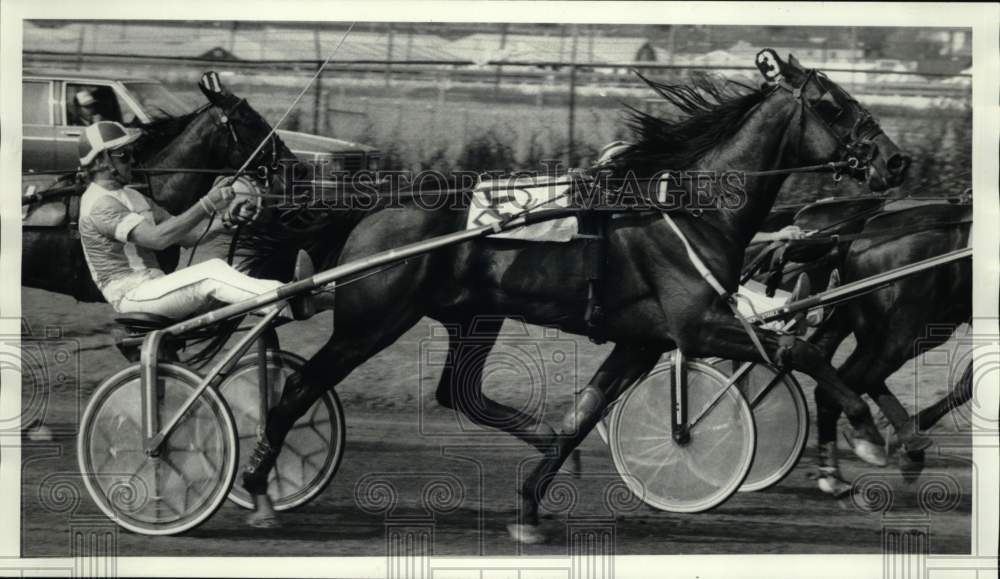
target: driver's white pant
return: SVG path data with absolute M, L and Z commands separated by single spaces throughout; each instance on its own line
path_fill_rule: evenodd
M 145 282 L 126 293 L 118 305 L 117 311 L 124 314 L 137 312 L 161 315 L 174 319 L 182 319 L 204 311 L 213 305 L 212 300 L 229 304 L 247 300 L 272 290 L 283 284 L 279 281 L 253 278 L 235 269 L 221 259 L 212 259 Z

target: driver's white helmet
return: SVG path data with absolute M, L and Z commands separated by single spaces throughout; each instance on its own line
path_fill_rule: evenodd
M 81 166 L 86 167 L 102 152 L 108 150 L 114 150 L 134 142 L 138 139 L 141 134 L 140 130 L 127 128 L 119 123 L 112 121 L 99 121 L 85 128 L 79 139 L 79 157 Z

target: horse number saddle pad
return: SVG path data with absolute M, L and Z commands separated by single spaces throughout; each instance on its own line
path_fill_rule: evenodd
M 540 211 L 569 207 L 572 199 L 567 193 L 572 186 L 571 178 L 567 176 L 554 177 L 531 177 L 512 179 L 499 179 L 480 182 L 473 191 L 467 221 L 467 230 L 497 223 L 512 215 L 536 208 Z M 567 217 L 542 222 L 491 236 L 498 238 L 545 242 L 568 242 L 578 234 L 577 217 Z

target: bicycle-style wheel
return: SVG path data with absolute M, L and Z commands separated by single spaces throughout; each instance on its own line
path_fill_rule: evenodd
M 77 445 L 78 463 L 88 491 L 100 509 L 120 526 L 137 533 L 149 535 L 171 535 L 189 530 L 209 518 L 225 499 L 236 473 L 237 445 L 235 424 L 229 410 L 215 391 L 209 388 L 197 399 L 155 455 L 147 455 L 143 447 L 140 367 L 137 363 L 106 380 L 91 397 L 81 422 Z M 159 426 L 165 425 L 195 390 L 200 380 L 193 372 L 171 364 L 161 363 L 158 367 L 157 407 Z
M 757 448 L 751 469 L 739 492 L 752 492 L 767 489 L 784 479 L 794 468 L 802 456 L 808 439 L 809 419 L 805 397 L 797 381 L 790 372 L 783 372 L 766 364 L 755 364 L 737 384 L 750 406 L 756 426 Z M 715 367 L 730 375 L 740 367 L 743 363 L 724 360 L 714 362 Z
M 755 430 L 749 406 L 737 389 L 732 387 L 722 392 L 727 383 L 726 376 L 708 364 L 695 360 L 686 361 L 690 439 L 683 444 L 675 441 L 671 433 L 672 398 L 670 387 L 673 361 L 660 362 L 649 375 L 624 394 L 612 413 L 610 425 L 610 447 L 615 466 L 630 490 L 646 503 L 660 510 L 683 513 L 701 512 L 719 505 L 737 491 L 751 468 L 755 447 Z
M 281 511 L 293 509 L 306 503 L 322 492 L 332 479 L 339 466 L 345 443 L 345 421 L 341 403 L 332 389 L 325 392 L 303 417 L 298 420 L 288 434 L 275 466 L 269 474 L 268 494 L 276 510 Z M 219 388 L 220 393 L 227 401 L 235 418 L 240 450 L 239 463 L 241 472 L 246 465 L 256 445 L 261 423 L 258 382 L 258 355 L 250 354 L 240 360 Z M 269 407 L 273 407 L 279 400 L 288 377 L 300 370 L 305 363 L 302 358 L 284 350 L 277 353 L 268 351 L 268 379 L 271 395 Z M 253 509 L 253 497 L 238 483 L 231 490 L 229 497 L 232 502 L 246 509 Z

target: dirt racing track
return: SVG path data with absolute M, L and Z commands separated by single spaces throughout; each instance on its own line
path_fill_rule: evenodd
M 340 468 L 329 487 L 305 507 L 282 514 L 283 528 L 267 530 L 249 529 L 243 520 L 247 512 L 228 501 L 202 526 L 176 537 L 148 537 L 120 530 L 97 510 L 80 479 L 75 453 L 75 430 L 84 404 L 99 382 L 126 364 L 109 337 L 111 309 L 36 290 L 22 291 L 22 312 L 34 335 L 61 331 L 61 341 L 36 339 L 33 346 L 44 359 L 56 359 L 53 349 L 60 348 L 68 380 L 24 381 L 23 400 L 26 416 L 35 416 L 52 429 L 54 440 L 22 440 L 22 550 L 26 557 L 57 557 L 70 555 L 73 528 L 105 526 L 116 533 L 119 554 L 126 556 L 285 556 L 386 555 L 395 533 L 403 527 L 432 535 L 434 555 L 568 554 L 578 533 L 598 533 L 611 539 L 618 554 L 779 553 L 881 553 L 884 532 L 902 519 L 927 521 L 931 553 L 969 553 L 973 482 L 968 435 L 960 435 L 966 418 L 945 419 L 932 434 L 937 444 L 928 453 L 928 467 L 916 482 L 905 482 L 893 464 L 881 470 L 863 464 L 842 450 L 844 475 L 857 481 L 861 501 L 832 499 L 819 493 L 809 475 L 814 454 L 813 433 L 805 455 L 787 478 L 767 491 L 737 494 L 716 509 L 699 514 L 673 514 L 653 510 L 631 494 L 616 473 L 607 447 L 594 432 L 581 447 L 580 473 L 560 472 L 544 505 L 545 545 L 517 546 L 507 536 L 506 525 L 515 515 L 519 482 L 539 457 L 532 449 L 503 434 L 472 427 L 436 405 L 433 395 L 444 347 L 438 324 L 425 319 L 393 346 L 358 369 L 338 388 L 346 412 L 347 444 Z M 508 404 L 543 412 L 554 423 L 609 349 L 580 338 L 508 322 L 509 335 L 494 355 L 497 363 L 488 367 L 486 393 Z M 888 384 L 906 404 L 923 406 L 949 388 L 946 368 L 926 369 L 911 361 Z M 280 330 L 284 348 L 308 357 L 325 339 L 330 320 L 324 316 Z M 803 381 L 812 412 L 812 383 Z M 941 347 L 953 353 L 959 347 L 951 343 Z

